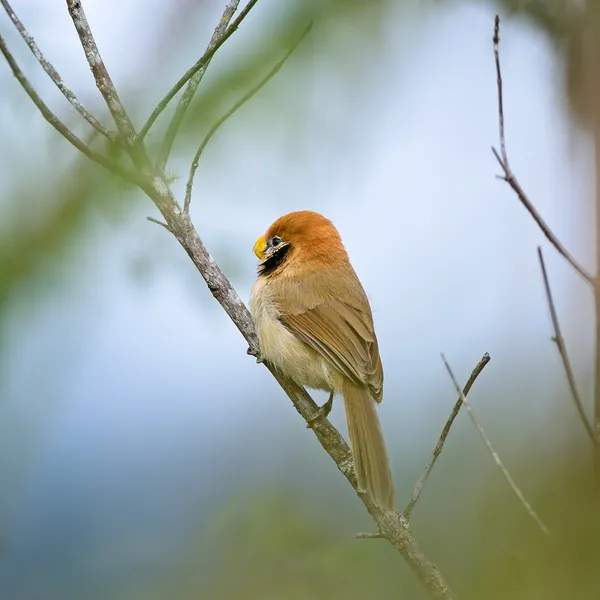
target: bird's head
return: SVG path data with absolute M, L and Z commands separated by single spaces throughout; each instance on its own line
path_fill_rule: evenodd
M 290 265 L 309 267 L 319 263 L 328 263 L 342 258 L 347 260 L 347 256 L 339 234 L 332 222 L 321 214 L 305 210 L 286 214 L 276 220 L 256 242 L 253 250 L 259 261 L 259 275 L 269 275 Z

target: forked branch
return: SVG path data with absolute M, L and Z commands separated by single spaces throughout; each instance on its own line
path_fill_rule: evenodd
M 497 79 L 498 109 L 500 153 L 492 146 L 492 150 L 504 174 L 500 178 L 508 183 L 547 239 L 580 276 L 590 284 L 594 285 L 594 278 L 573 256 L 560 241 L 544 220 L 524 191 L 510 167 L 506 148 L 503 101 L 503 85 L 499 55 L 500 33 L 500 18 L 496 14 L 494 28 L 493 46 Z
M 103 155 L 94 151 L 90 148 L 65 125 L 48 107 L 37 93 L 18 65 L 16 61 L 6 45 L 4 39 L 0 35 L 0 52 L 5 58 L 14 75 L 47 122 L 59 133 L 76 148 L 89 158 L 125 180 L 139 185 L 140 179 L 136 173 L 128 171 L 115 162 Z

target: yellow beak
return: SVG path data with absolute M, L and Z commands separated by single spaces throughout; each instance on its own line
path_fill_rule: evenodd
M 253 249 L 254 254 L 261 260 L 264 258 L 264 254 L 267 246 L 266 243 L 264 236 L 261 236 L 255 243 Z

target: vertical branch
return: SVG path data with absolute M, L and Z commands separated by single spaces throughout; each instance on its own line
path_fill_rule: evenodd
M 594 278 L 574 257 L 561 242 L 544 220 L 521 186 L 510 166 L 506 149 L 503 98 L 503 84 L 499 57 L 500 31 L 500 19 L 496 14 L 494 28 L 493 46 L 497 78 L 498 108 L 499 133 L 501 152 L 492 147 L 492 151 L 504 173 L 500 178 L 508 183 L 547 239 L 572 267 L 576 271 L 589 283 L 594 285 Z

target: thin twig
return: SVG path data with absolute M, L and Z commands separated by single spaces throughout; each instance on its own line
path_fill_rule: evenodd
M 191 165 L 188 180 L 186 186 L 186 191 L 184 205 L 184 211 L 189 213 L 189 208 L 191 201 L 192 190 L 196 171 L 198 167 L 200 158 L 207 145 L 220 126 L 224 124 L 230 117 L 248 101 L 263 87 L 272 79 L 275 74 L 279 71 L 290 56 L 300 44 L 309 32 L 312 26 L 312 20 L 295 43 L 290 48 L 286 54 L 280 60 L 266 75 L 266 76 L 245 94 L 217 121 L 213 125 L 210 129 L 200 145 L 195 155 Z
M 441 354 L 442 359 L 457 392 L 460 395 L 461 401 L 464 405 L 472 421 L 484 442 L 494 461 L 503 474 L 511 488 L 529 515 L 536 523 L 542 532 L 549 537 L 551 537 L 550 531 L 546 526 L 526 499 L 521 491 L 504 465 L 475 416 L 453 373 L 451 368 L 444 355 L 445 354 Z
M 365 532 L 367 533 L 359 533 L 355 534 L 354 538 L 357 539 L 385 539 L 385 535 L 381 532 L 373 533 Z
M 150 116 L 140 131 L 138 140 L 142 141 L 150 129 L 172 99 L 191 78 L 201 69 L 207 65 L 218 50 L 236 30 L 258 0 L 250 0 L 233 22 L 226 30 L 222 36 L 214 46 L 205 52 L 201 58 L 189 69 L 186 72 L 159 103 Z
M 20 20 L 7 0 L 0 0 L 0 2 L 19 33 L 30 49 L 33 54 L 44 70 L 64 96 L 78 113 L 95 129 L 100 133 L 113 142 L 117 140 L 117 135 L 108 129 L 93 116 L 83 105 L 71 89 L 67 87 L 62 78 L 53 65 L 43 55 L 33 38 Z
M 90 27 L 83 7 L 82 0 L 67 0 L 67 6 L 84 51 L 87 60 L 97 85 L 118 128 L 123 137 L 132 141 L 136 135 L 133 125 L 127 114 L 101 56 Z
M 164 171 L 167 162 L 173 145 L 179 129 L 195 93 L 199 86 L 210 63 L 210 59 L 204 67 L 199 70 L 189 81 L 169 125 L 161 146 L 156 163 L 159 170 Z M 214 31 L 208 46 L 206 52 L 210 51 L 219 41 L 225 32 L 239 4 L 239 0 L 232 0 L 226 6 L 219 22 Z
M 168 225 L 162 221 L 159 220 L 149 216 L 145 218 L 150 222 L 154 223 L 164 228 L 169 232 L 172 233 L 172 232 Z
M 404 511 L 404 517 L 409 521 L 415 506 L 419 499 L 424 485 L 443 448 L 450 431 L 451 427 L 463 404 L 462 397 L 459 397 L 453 408 L 451 413 L 444 427 L 431 457 L 415 486 L 410 501 Z M 491 359 L 487 351 L 476 366 L 468 380 L 463 390 L 464 397 L 467 396 L 477 378 Z
M 128 171 L 109 159 L 105 156 L 92 150 L 78 137 L 67 128 L 64 124 L 48 107 L 30 84 L 6 45 L 4 40 L 0 35 L 0 51 L 4 56 L 14 75 L 47 122 L 66 139 L 86 156 L 103 167 L 128 181 L 139 185 L 139 179 L 136 174 Z
M 598 446 L 598 441 L 595 436 L 593 428 L 586 414 L 581 397 L 578 391 L 575 378 L 562 333 L 550 285 L 546 267 L 541 247 L 538 246 L 537 250 L 548 304 L 552 323 L 554 331 L 553 341 L 555 342 L 562 361 L 565 372 L 572 397 L 582 422 L 593 444 Z
M 547 239 L 571 266 L 589 283 L 594 285 L 594 277 L 577 261 L 560 241 L 547 224 L 529 199 L 512 171 L 509 163 L 506 149 L 503 102 L 503 86 L 499 54 L 499 42 L 500 18 L 496 14 L 494 26 L 493 46 L 497 78 L 499 132 L 501 153 L 492 146 L 492 151 L 504 174 L 501 178 L 510 185 L 523 205 L 535 221 Z

